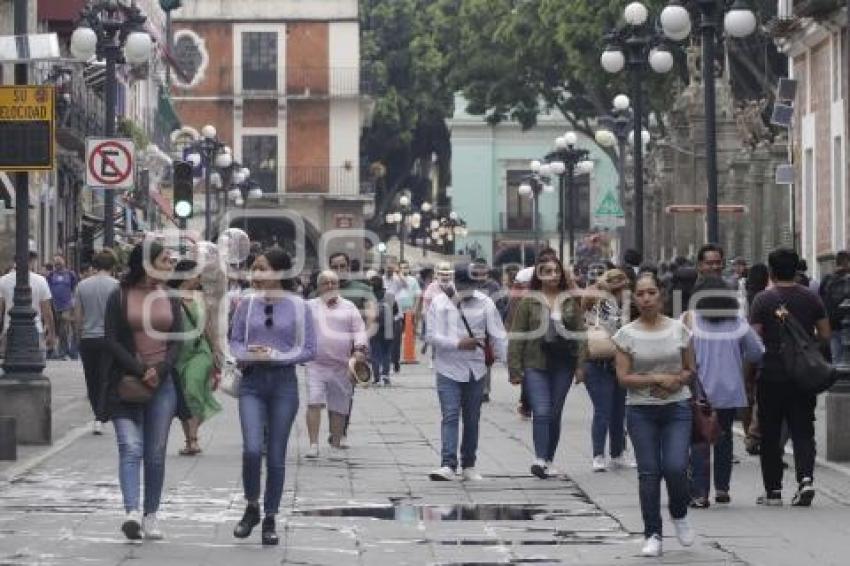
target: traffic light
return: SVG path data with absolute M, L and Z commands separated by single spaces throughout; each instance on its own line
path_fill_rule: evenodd
M 175 216 L 180 219 L 187 219 L 193 216 L 193 172 L 191 163 L 183 161 L 176 161 L 173 166 L 173 211 Z

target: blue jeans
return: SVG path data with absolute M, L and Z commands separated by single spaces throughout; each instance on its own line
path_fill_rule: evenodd
M 722 435 L 714 446 L 714 483 L 716 491 L 729 491 L 732 470 L 733 446 L 732 425 L 738 409 L 732 408 L 716 409 L 717 416 L 722 430 Z M 711 447 L 707 444 L 694 444 L 691 448 L 691 493 L 693 497 L 708 497 L 710 489 L 711 463 Z
M 604 455 L 606 436 L 610 438 L 609 453 L 612 458 L 620 457 L 624 449 L 625 437 L 625 431 L 624 427 L 626 392 L 618 383 L 613 361 L 589 361 L 585 363 L 585 385 L 592 402 L 594 410 L 591 431 L 592 444 L 594 457 Z
M 475 467 L 479 433 L 479 424 L 483 393 L 484 379 L 475 380 L 470 377 L 470 382 L 458 382 L 438 373 L 436 379 L 442 416 L 441 425 L 441 465 L 456 470 L 458 465 L 458 444 L 459 422 L 462 417 L 463 431 L 460 452 L 460 462 L 463 469 Z
M 662 536 L 662 523 L 660 511 L 660 483 L 663 476 L 667 487 L 670 516 L 674 519 L 681 519 L 687 516 L 689 499 L 687 471 L 692 424 L 692 414 L 688 400 L 661 405 L 633 405 L 627 407 L 627 421 L 629 434 L 635 451 L 639 478 L 639 498 L 645 529 L 643 534 L 647 537 L 656 534 Z
M 284 484 L 286 451 L 292 425 L 298 412 L 299 398 L 297 379 L 294 366 L 257 366 L 247 369 L 240 386 L 239 411 L 243 440 L 243 490 L 247 502 L 259 502 L 261 482 L 262 453 L 264 441 L 264 431 L 268 430 L 268 437 L 266 469 L 267 473 L 264 500 L 264 513 L 269 516 L 278 514 Z
M 392 358 L 392 348 L 393 342 L 384 338 L 382 334 L 377 334 L 370 339 L 370 353 L 373 376 L 373 381 L 378 382 L 382 376 L 389 376 Z
M 830 339 L 830 346 L 832 362 L 834 365 L 841 361 L 842 354 L 841 331 L 837 330 L 838 331 L 834 331 Z
M 525 370 L 524 382 L 528 400 L 532 412 L 533 424 L 532 428 L 535 457 L 548 462 L 553 461 L 560 437 L 563 408 L 575 373 L 574 361 L 569 364 L 555 369 L 541 370 L 529 368 Z
M 164 483 L 166 451 L 169 432 L 176 409 L 176 391 L 173 379 L 169 377 L 164 379 L 152 398 L 147 404 L 122 409 L 120 416 L 113 417 L 113 425 L 115 429 L 119 453 L 119 480 L 125 511 L 139 511 L 140 493 L 140 474 L 143 461 L 144 475 L 144 496 L 143 513 L 148 514 L 157 512 L 160 505 L 162 491 Z

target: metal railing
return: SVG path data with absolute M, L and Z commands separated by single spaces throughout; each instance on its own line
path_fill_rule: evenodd
M 85 142 L 85 138 L 89 136 L 101 135 L 104 130 L 105 120 L 105 102 L 101 95 L 92 88 L 81 74 L 54 64 L 40 63 L 33 65 L 33 80 L 38 84 L 49 84 L 55 86 L 56 100 L 56 125 L 60 143 L 67 141 L 77 144 Z
M 204 76 L 195 86 L 189 87 L 182 86 L 176 81 L 172 88 L 173 95 L 179 97 L 220 96 L 225 97 L 237 94 L 242 96 L 263 98 L 270 97 L 283 97 L 308 99 L 347 98 L 379 93 L 374 79 L 372 73 L 365 68 L 355 67 L 280 67 L 275 70 L 254 70 L 222 65 L 215 67 L 209 67 L 204 71 Z M 282 83 L 279 76 L 281 72 L 285 73 Z
M 374 194 L 374 181 L 361 176 L 360 168 L 355 166 L 350 167 L 338 166 L 283 166 L 275 170 L 263 169 L 255 167 L 251 168 L 251 178 L 256 181 L 266 194 L 286 193 L 307 194 L 346 195 L 350 196 Z

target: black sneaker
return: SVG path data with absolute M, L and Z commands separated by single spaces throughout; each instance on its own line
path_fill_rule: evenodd
M 812 480 L 811 478 L 804 478 L 799 485 L 798 489 L 792 500 L 792 506 L 807 507 L 811 506 L 812 501 L 815 496 L 815 491 Z
M 696 509 L 704 509 L 710 507 L 710 500 L 706 497 L 695 497 L 690 500 L 689 507 Z
M 782 506 L 783 504 L 781 493 L 780 491 L 773 491 L 771 492 L 767 492 L 757 498 L 756 502 L 758 505 L 773 506 Z
M 393 367 L 394 371 L 396 374 L 400 373 L 400 363 L 394 363 Z
M 717 491 L 715 497 L 715 502 L 719 504 L 728 504 L 731 502 L 731 498 L 728 492 Z
M 262 544 L 265 546 L 275 546 L 279 544 L 279 537 L 276 531 L 275 516 L 267 516 L 263 519 L 262 526 Z
M 241 539 L 248 538 L 251 534 L 253 529 L 260 521 L 260 512 L 258 504 L 248 504 L 242 518 L 234 529 L 234 537 Z
M 482 403 L 489 403 L 490 401 L 490 395 L 488 394 L 484 394 L 482 397 Z

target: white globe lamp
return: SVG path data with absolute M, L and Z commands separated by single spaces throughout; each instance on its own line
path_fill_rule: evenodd
M 664 48 L 654 48 L 650 51 L 649 58 L 649 62 L 651 67 L 656 73 L 663 74 L 670 72 L 674 64 L 674 59 L 672 53 L 668 50 Z
M 640 26 L 646 23 L 649 14 L 646 6 L 640 2 L 632 2 L 625 7 L 624 14 L 624 18 L 627 23 L 632 26 Z
M 733 5 L 731 9 L 726 15 L 724 19 L 724 28 L 729 35 L 736 38 L 742 38 L 747 37 L 753 34 L 757 26 L 757 22 L 755 14 L 747 7 L 745 3 L 738 0 Z
M 626 111 L 630 106 L 630 100 L 628 96 L 624 94 L 620 94 L 614 97 L 613 104 L 614 108 L 620 111 Z
M 575 146 L 578 142 L 578 137 L 576 133 L 574 132 L 567 132 L 564 137 L 568 146 Z
M 153 51 L 153 44 L 151 36 L 147 32 L 136 31 L 129 34 L 125 43 L 124 54 L 126 62 L 131 65 L 140 65 L 146 63 L 150 58 Z
M 85 61 L 89 60 L 96 55 L 97 43 L 97 35 L 95 31 L 88 27 L 78 27 L 73 33 L 71 38 L 70 49 L 73 56 L 78 59 Z
M 621 50 L 613 48 L 608 48 L 601 54 L 600 61 L 601 65 L 606 72 L 613 74 L 620 72 L 625 66 L 625 56 Z

